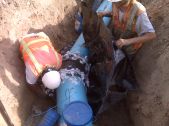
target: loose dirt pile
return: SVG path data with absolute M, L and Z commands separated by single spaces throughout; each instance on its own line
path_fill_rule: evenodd
M 68 43 L 73 41 L 77 36 L 74 31 L 74 26 L 73 22 L 74 18 L 74 14 L 76 7 L 76 2 L 73 0 L 46 0 L 0 0 L 0 23 L 1 27 L 0 32 L 0 62 L 1 60 L 0 69 L 0 97 L 15 126 L 23 125 L 29 114 L 33 104 L 36 104 L 37 98 L 29 91 L 25 85 L 24 66 L 18 55 L 18 38 L 27 33 L 41 31 L 47 33 L 55 45 L 57 49 L 64 47 Z M 133 92 L 127 99 L 128 108 L 124 107 L 127 105 L 123 103 L 119 103 L 119 105 L 114 106 L 112 110 L 101 118 L 99 122 L 100 126 L 132 126 L 132 124 L 135 126 L 168 126 L 169 122 L 169 72 L 169 23 L 167 14 L 169 11 L 169 0 L 141 0 L 147 8 L 148 14 L 155 28 L 158 37 L 155 41 L 147 44 L 141 49 L 135 60 L 135 66 L 140 88 L 139 91 Z M 0 114 L 0 126 L 6 126 L 3 120 Z M 132 118 L 127 118 L 129 113 Z M 42 100 L 40 103 L 44 104 Z

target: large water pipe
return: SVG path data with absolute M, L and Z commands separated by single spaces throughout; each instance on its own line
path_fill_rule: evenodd
M 74 45 L 69 52 L 66 53 L 63 57 L 63 67 L 60 71 L 62 80 L 61 84 L 59 88 L 57 88 L 57 110 L 61 117 L 59 121 L 59 126 L 92 126 L 92 111 L 89 105 L 88 104 L 86 93 L 86 85 L 87 81 L 84 79 L 86 79 L 86 75 L 89 67 L 87 62 L 88 50 L 88 49 L 84 47 L 84 42 L 83 34 L 80 34 L 79 38 L 76 41 Z M 112 4 L 106 0 L 104 0 L 100 6 L 97 10 L 97 12 L 102 11 L 111 11 L 112 7 Z M 105 17 L 104 16 L 103 20 L 106 26 L 108 24 L 111 18 Z M 75 64 L 73 63 L 76 62 Z

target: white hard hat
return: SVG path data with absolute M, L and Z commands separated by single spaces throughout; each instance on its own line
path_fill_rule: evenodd
M 109 0 L 107 1 L 114 2 L 119 2 L 123 0 Z
M 54 89 L 58 87 L 59 87 L 61 80 L 60 75 L 58 71 L 50 71 L 46 73 L 45 73 L 42 78 L 42 83 L 43 81 L 44 86 L 50 89 Z

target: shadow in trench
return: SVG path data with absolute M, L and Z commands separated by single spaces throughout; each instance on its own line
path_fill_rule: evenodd
M 100 115 L 95 123 L 96 123 L 97 126 L 134 126 L 131 118 L 130 117 L 129 109 L 128 108 L 125 100 L 122 100 L 124 101 L 119 102 L 116 104 L 111 106 L 111 108 Z

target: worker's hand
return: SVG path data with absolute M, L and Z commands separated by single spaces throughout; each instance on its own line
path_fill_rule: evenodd
M 106 14 L 103 12 L 97 12 L 97 15 L 100 17 L 102 17 Z
M 124 46 L 128 45 L 128 43 L 127 39 L 120 39 L 115 42 L 115 43 L 118 48 L 122 48 Z

